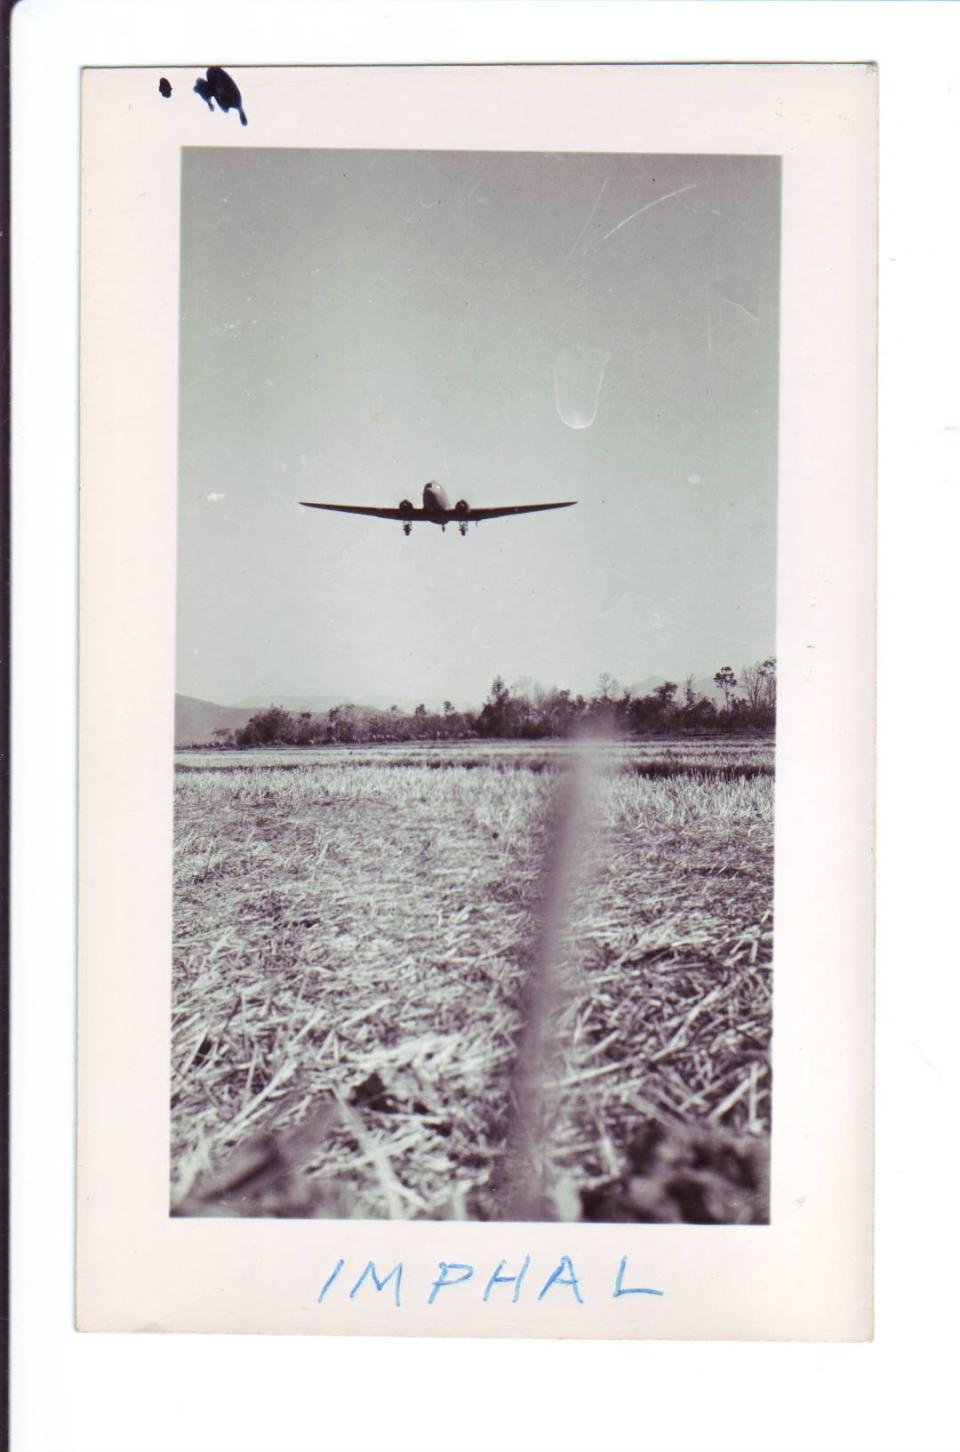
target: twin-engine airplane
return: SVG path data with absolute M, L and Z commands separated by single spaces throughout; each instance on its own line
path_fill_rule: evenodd
M 473 508 L 462 498 L 452 508 L 444 488 L 432 480 L 423 489 L 423 507 L 417 510 L 409 500 L 402 500 L 397 508 L 383 508 L 332 504 L 300 501 L 306 507 L 369 516 L 402 522 L 404 534 L 409 537 L 414 522 L 427 522 L 439 525 L 444 531 L 448 523 L 458 523 L 460 535 L 466 535 L 468 524 L 495 518 L 569 507 L 578 501 L 489 508 Z

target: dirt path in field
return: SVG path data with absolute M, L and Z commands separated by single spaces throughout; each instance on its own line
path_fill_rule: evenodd
M 323 1103 L 340 1104 L 310 1159 L 311 1213 L 362 1216 L 492 1214 L 487 1187 L 504 1139 L 520 997 L 535 935 L 549 780 L 526 773 L 325 770 L 244 777 L 199 773 L 178 780 L 175 930 L 172 1141 L 176 1196 L 252 1134 L 296 1125 Z M 603 829 L 597 867 L 570 937 L 576 973 L 557 1020 L 564 1051 L 552 1068 L 550 1126 L 556 1175 L 567 1196 L 618 1174 L 630 1130 L 645 1113 L 708 1120 L 742 1081 L 748 1087 L 718 1119 L 761 1135 L 767 1126 L 771 859 L 771 815 L 755 807 L 770 783 L 742 786 L 742 802 L 725 786 L 672 792 L 668 784 L 633 782 L 618 795 Z

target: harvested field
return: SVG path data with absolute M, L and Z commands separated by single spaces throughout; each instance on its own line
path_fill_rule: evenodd
M 494 1219 L 518 1093 L 517 1046 L 523 1040 L 557 798 L 565 778 L 562 748 L 457 746 L 182 753 L 177 762 L 172 1127 L 173 1205 L 180 1213 Z M 769 1055 L 773 822 L 772 750 L 768 742 L 707 742 L 605 747 L 591 800 L 589 840 L 562 939 L 540 1077 L 537 1218 L 746 1222 L 766 1219 L 765 1176 L 770 1119 Z
M 471 768 L 486 766 L 541 770 L 562 765 L 571 758 L 571 744 L 557 740 L 522 742 L 474 739 L 436 743 L 415 742 L 355 745 L 339 744 L 320 747 L 267 747 L 243 750 L 199 748 L 181 750 L 176 757 L 176 771 L 203 770 L 299 769 L 306 765 L 421 766 L 437 770 L 455 765 Z M 713 736 L 679 741 L 675 738 L 597 743 L 594 748 L 612 769 L 639 771 L 654 765 L 681 775 L 694 768 L 722 768 L 731 774 L 773 774 L 774 746 L 770 737 L 724 739 Z

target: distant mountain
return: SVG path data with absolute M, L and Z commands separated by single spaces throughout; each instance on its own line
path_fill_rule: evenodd
M 712 700 L 715 704 L 720 705 L 724 703 L 724 695 L 722 690 L 714 684 L 713 677 L 704 677 L 694 680 L 694 688 L 697 694 Z
M 214 739 L 213 732 L 219 729 L 238 729 L 245 725 L 253 713 L 252 709 L 244 707 L 229 707 L 177 693 L 175 700 L 175 746 L 208 744 Z
M 657 675 L 653 675 L 626 687 L 631 697 L 636 698 L 642 697 L 652 694 L 655 689 L 665 683 L 668 677 Z
M 175 703 L 175 746 L 204 745 L 214 743 L 214 732 L 223 729 L 234 730 L 244 727 L 254 714 L 271 706 L 277 706 L 294 713 L 306 711 L 323 716 L 333 707 L 350 704 L 369 712 L 385 712 L 397 704 L 404 713 L 412 714 L 416 702 L 373 697 L 361 702 L 342 696 L 297 696 L 251 697 L 239 705 L 227 706 L 177 693 Z M 427 701 L 428 710 L 442 710 L 442 704 Z
M 278 695 L 270 697 L 256 696 L 245 698 L 235 709 L 243 709 L 250 713 L 275 706 L 294 712 L 308 711 L 318 714 L 324 714 L 334 707 L 345 703 L 347 698 L 343 696 L 297 696 Z
M 235 730 L 243 727 L 256 712 L 274 705 L 295 713 L 307 711 L 323 716 L 334 707 L 349 704 L 369 712 L 387 712 L 394 704 L 405 714 L 411 714 L 418 702 L 410 699 L 369 696 L 362 702 L 340 695 L 249 697 L 239 705 L 227 706 L 177 693 L 175 720 L 175 745 L 180 746 L 211 744 L 214 740 L 214 732 L 221 729 Z M 654 674 L 626 687 L 633 699 L 650 695 L 669 678 Z M 715 686 L 711 677 L 702 677 L 694 681 L 695 692 L 719 705 L 723 705 L 723 693 Z M 424 703 L 431 712 L 442 710 L 442 702 L 427 699 Z M 684 683 L 683 678 L 677 682 L 677 704 L 683 703 Z M 477 707 L 458 706 L 459 709 L 472 710 Z
M 325 714 L 334 707 L 349 704 L 361 710 L 373 712 L 388 712 L 395 704 L 404 714 L 412 714 L 420 699 L 391 696 L 365 695 L 362 700 L 344 695 L 303 696 L 297 695 L 277 695 L 272 697 L 256 696 L 244 699 L 240 704 L 242 708 L 252 712 L 264 709 L 272 705 L 294 712 L 309 711 L 315 714 Z M 430 711 L 442 711 L 442 701 L 428 699 L 423 702 Z

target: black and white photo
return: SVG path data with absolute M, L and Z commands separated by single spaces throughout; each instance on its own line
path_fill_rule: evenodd
M 765 1224 L 773 1098 L 771 1079 L 780 167 L 775 156 L 268 149 L 186 148 L 181 188 L 171 1206 L 178 1215 Z

